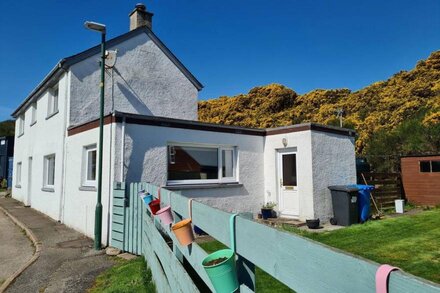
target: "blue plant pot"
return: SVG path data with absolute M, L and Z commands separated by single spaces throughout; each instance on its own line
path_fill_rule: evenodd
M 271 218 L 272 217 L 272 213 L 273 209 L 261 209 L 262 218 L 265 219 Z

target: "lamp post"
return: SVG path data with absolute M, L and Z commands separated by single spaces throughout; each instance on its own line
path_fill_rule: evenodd
M 103 147 L 103 131 L 104 99 L 105 66 L 105 57 L 106 26 L 103 24 L 87 21 L 84 24 L 85 28 L 102 33 L 101 34 L 101 60 L 100 64 L 101 70 L 100 95 L 100 109 L 99 132 L 98 165 L 98 172 L 97 195 L 97 202 L 95 210 L 94 247 L 97 251 L 101 249 L 102 215 L 102 206 L 101 202 L 102 192 L 102 169 Z

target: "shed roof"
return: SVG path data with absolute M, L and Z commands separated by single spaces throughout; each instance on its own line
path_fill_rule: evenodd
M 25 106 L 33 102 L 33 100 L 39 96 L 43 90 L 49 86 L 51 81 L 55 78 L 59 77 L 64 72 L 71 66 L 79 62 L 99 53 L 101 49 L 100 45 L 98 45 L 74 55 L 61 59 L 55 66 L 46 76 L 31 92 L 12 114 L 13 117 L 17 117 Z M 169 49 L 165 45 L 148 27 L 144 26 L 133 30 L 109 40 L 105 42 L 107 47 L 114 46 L 140 34 L 145 33 L 179 69 L 199 91 L 204 87 Z

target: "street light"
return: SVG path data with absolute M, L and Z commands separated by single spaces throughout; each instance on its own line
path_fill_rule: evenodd
M 91 30 L 96 31 L 101 33 L 101 61 L 100 65 L 101 69 L 100 96 L 100 109 L 99 132 L 99 142 L 98 165 L 98 173 L 97 196 L 97 202 L 95 210 L 94 248 L 97 250 L 101 250 L 102 214 L 102 206 L 101 202 L 102 188 L 102 169 L 103 147 L 103 126 L 104 104 L 104 93 L 105 71 L 105 49 L 106 27 L 104 24 L 96 23 L 97 22 L 86 21 L 84 24 L 85 28 Z

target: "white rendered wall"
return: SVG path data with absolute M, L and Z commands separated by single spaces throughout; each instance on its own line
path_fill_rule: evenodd
M 66 158 L 67 162 L 66 171 L 66 191 L 64 197 L 63 212 L 63 223 L 72 228 L 85 234 L 90 237 L 94 238 L 94 228 L 95 210 L 97 199 L 97 190 L 88 190 L 82 187 L 85 161 L 83 159 L 84 151 L 84 147 L 98 143 L 99 128 L 95 128 L 90 130 L 67 137 L 67 149 Z M 108 124 L 104 126 L 103 173 L 102 196 L 101 200 L 103 208 L 102 231 L 102 243 L 106 245 L 107 241 L 109 222 L 109 206 L 111 203 L 111 198 L 113 171 L 111 167 L 113 165 L 114 149 L 114 134 L 115 124 Z
M 116 65 L 113 69 L 107 69 L 105 76 L 106 80 L 105 85 L 106 94 L 105 107 L 105 114 L 109 113 L 113 110 L 130 113 L 176 118 L 191 120 L 197 120 L 197 101 L 198 91 L 188 79 L 146 34 L 143 33 L 112 47 L 106 49 L 111 50 L 118 50 Z M 100 56 L 95 55 L 72 66 L 70 126 L 77 125 L 98 118 L 99 98 L 100 68 L 98 62 Z
M 24 202 L 24 203 L 56 220 L 59 220 L 60 214 L 60 200 L 62 192 L 63 182 L 63 162 L 64 138 L 67 120 L 66 108 L 68 107 L 68 85 L 69 79 L 68 74 L 64 74 L 59 81 L 58 105 L 59 111 L 57 114 L 47 119 L 49 93 L 47 91 L 41 95 L 37 101 L 37 122 L 31 126 L 31 107 L 25 110 L 25 115 L 24 134 L 19 136 L 18 122 L 16 122 L 14 156 L 14 169 L 12 194 L 13 198 Z M 43 191 L 44 156 L 51 154 L 55 154 L 55 179 L 53 192 Z M 22 162 L 21 188 L 16 188 L 16 167 L 18 162 Z M 29 192 L 29 157 L 32 157 L 32 176 L 31 189 Z M 29 194 L 30 202 L 28 199 Z
M 277 166 L 277 150 L 286 149 L 291 149 L 295 148 L 297 153 L 297 171 L 299 203 L 299 219 L 302 220 L 312 218 L 314 214 L 313 189 L 312 155 L 311 144 L 311 131 L 303 131 L 283 134 L 271 135 L 265 137 L 264 159 L 264 167 L 265 200 L 279 203 L 279 198 Z M 286 147 L 282 143 L 283 138 L 286 138 L 288 143 Z M 278 205 L 275 209 L 280 209 Z
M 242 212 L 246 211 L 257 212 L 264 200 L 264 186 L 263 137 L 256 136 L 182 129 L 131 124 L 125 124 L 125 172 L 125 182 L 136 182 L 147 181 L 157 185 L 165 185 L 167 180 L 167 142 L 176 142 L 238 146 L 238 162 L 239 182 L 244 184 L 240 187 L 236 187 L 201 189 L 181 190 L 182 194 L 220 209 L 232 212 Z M 120 168 L 119 164 L 114 168 Z
M 354 138 L 342 135 L 312 131 L 312 138 L 313 177 L 314 217 L 319 218 L 323 221 L 329 220 L 333 215 L 331 195 L 328 186 L 335 185 L 339 185 L 356 184 L 355 148 L 354 143 Z

